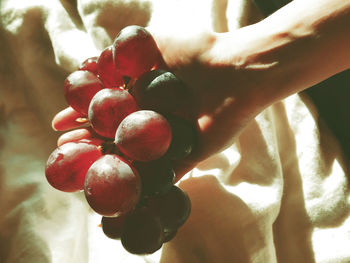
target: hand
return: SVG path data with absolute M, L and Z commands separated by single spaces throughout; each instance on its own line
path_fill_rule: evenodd
M 188 99 L 186 106 L 182 110 L 183 116 L 189 118 L 192 122 L 197 124 L 198 132 L 198 145 L 189 157 L 176 162 L 175 167 L 178 180 L 187 172 L 196 166 L 197 163 L 230 146 L 243 128 L 262 108 L 261 103 L 256 100 L 253 92 L 254 84 L 248 77 L 231 62 L 235 60 L 235 50 L 229 48 L 224 57 L 216 53 L 223 40 L 221 35 L 208 32 L 200 32 L 196 35 L 185 37 L 178 35 L 167 36 L 161 33 L 150 30 L 157 42 L 166 66 L 186 83 L 192 94 Z M 237 30 L 237 36 L 241 31 Z
M 186 37 L 175 35 L 169 36 L 150 30 L 156 41 L 164 61 L 163 67 L 173 72 L 184 81 L 190 90 L 190 94 L 180 112 L 182 116 L 195 123 L 198 129 L 198 143 L 191 155 L 175 163 L 175 168 L 178 179 L 191 169 L 195 167 L 197 163 L 205 159 L 231 145 L 236 137 L 242 129 L 261 109 L 261 103 L 254 99 L 255 95 L 253 91 L 254 83 L 245 74 L 242 70 L 237 70 L 235 64 L 230 62 L 235 59 L 234 50 L 229 49 L 224 58 L 228 61 L 221 64 L 222 56 L 215 54 L 222 40 L 219 35 L 209 32 L 203 32 Z M 53 121 L 53 125 L 56 129 L 64 130 L 80 126 L 76 121 L 77 114 L 69 108 L 56 115 Z M 69 134 L 74 137 L 77 132 Z

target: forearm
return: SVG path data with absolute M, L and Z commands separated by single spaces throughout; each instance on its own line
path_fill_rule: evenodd
M 252 95 L 252 103 L 259 103 L 261 107 L 265 107 L 280 99 L 309 87 L 329 77 L 350 67 L 350 1 L 338 0 L 311 0 L 307 1 L 295 0 L 266 19 L 256 24 L 234 32 L 225 33 L 217 35 L 217 43 L 213 47 L 212 53 L 220 59 L 214 60 L 215 63 L 228 63 L 241 73 L 243 78 L 250 81 L 251 85 L 247 87 Z M 221 50 L 233 50 L 229 45 L 234 45 L 234 53 L 227 52 L 223 55 Z

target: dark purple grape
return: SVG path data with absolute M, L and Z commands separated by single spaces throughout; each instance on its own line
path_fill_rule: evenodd
M 186 98 L 187 94 L 187 89 L 184 83 L 172 73 L 164 70 L 157 69 L 145 73 L 138 78 L 132 90 L 132 94 L 141 109 L 153 110 L 162 113 L 166 113 L 175 112 L 179 108 Z
M 172 230 L 165 230 L 164 232 L 163 243 L 165 243 L 171 241 L 176 235 L 178 230 L 176 229 Z
M 156 251 L 162 247 L 163 241 L 164 230 L 162 225 L 160 219 L 145 209 L 140 208 L 127 217 L 124 223 L 122 230 L 121 241 L 124 248 L 129 252 L 135 254 L 150 254 Z
M 167 119 L 171 127 L 172 131 L 172 140 L 166 155 L 169 159 L 176 160 L 181 159 L 189 155 L 192 151 L 195 146 L 196 142 L 196 133 L 194 125 L 182 118 L 177 116 L 168 116 Z
M 142 183 L 142 191 L 141 196 L 150 196 L 156 194 L 162 194 L 168 192 L 172 187 L 174 183 L 175 173 L 169 160 L 162 158 L 157 160 L 148 162 L 140 162 L 136 161 L 132 163 L 133 167 L 137 170 L 140 175 Z
M 147 207 L 155 214 L 159 216 L 163 225 L 165 230 L 170 231 L 177 229 L 185 223 L 190 214 L 191 208 L 191 203 L 189 198 L 187 194 L 177 186 L 173 186 L 170 191 L 165 194 L 161 195 L 157 195 L 148 199 Z
M 106 154 L 93 163 L 87 172 L 84 187 L 85 196 L 91 208 L 98 213 L 105 216 L 118 216 L 130 212 L 139 201 L 141 190 L 141 182 L 140 177 L 135 169 L 130 166 L 127 162 L 117 155 L 111 154 Z
M 105 217 L 103 216 L 101 220 L 101 226 L 103 231 L 106 236 L 112 239 L 120 239 L 121 237 L 122 231 L 122 227 L 125 220 L 127 214 L 126 214 L 115 217 Z

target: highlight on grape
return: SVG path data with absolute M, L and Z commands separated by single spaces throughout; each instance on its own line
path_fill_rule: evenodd
M 49 157 L 45 169 L 46 178 L 50 185 L 58 190 L 66 192 L 84 191 L 87 203 L 97 213 L 101 215 L 101 228 L 106 237 L 119 240 L 127 251 L 134 254 L 151 254 L 161 248 L 163 244 L 174 238 L 178 230 L 188 219 L 191 209 L 191 203 L 187 194 L 174 184 L 175 173 L 172 166 L 172 161 L 184 158 L 191 154 L 196 143 L 196 133 L 194 125 L 176 114 L 187 96 L 188 89 L 184 83 L 173 73 L 161 68 L 162 58 L 155 41 L 151 35 L 145 28 L 134 25 L 123 28 L 115 39 L 112 45 L 104 49 L 98 57 L 87 58 L 76 71 L 72 72 L 65 80 L 63 86 L 64 95 L 70 108 L 62 114 L 62 120 L 59 125 L 64 128 L 71 127 L 69 123 L 64 123 L 66 114 L 80 117 L 75 119 L 67 118 L 69 122 L 75 121 L 89 127 L 72 131 L 60 137 L 58 146 Z

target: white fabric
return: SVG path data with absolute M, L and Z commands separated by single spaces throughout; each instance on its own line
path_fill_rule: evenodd
M 147 256 L 134 256 L 124 251 L 119 242 L 106 238 L 99 227 L 100 217 L 90 210 L 81 193 L 69 194 L 56 191 L 47 184 L 44 174 L 44 168 L 47 157 L 54 148 L 59 133 L 51 131 L 50 122 L 54 114 L 66 106 L 63 96 L 62 85 L 65 76 L 72 71 L 86 58 L 95 55 L 108 45 L 119 30 L 130 23 L 153 27 L 171 32 L 178 31 L 189 34 L 195 30 L 211 29 L 221 33 L 258 20 L 259 16 L 251 3 L 243 1 L 195 0 L 168 1 L 164 0 L 98 0 L 60 0 L 3 0 L 1 4 L 1 20 L 3 28 L 0 32 L 0 257 L 0 263 L 46 263 L 157 262 L 206 263 L 280 262 L 331 263 L 350 262 L 349 176 L 339 144 L 319 118 L 316 110 L 307 99 L 299 95 L 294 95 L 268 108 L 250 123 L 232 147 L 202 163 L 179 183 L 187 191 L 192 201 L 192 212 L 188 221 L 179 231 L 175 239 L 165 245 L 155 254 Z

